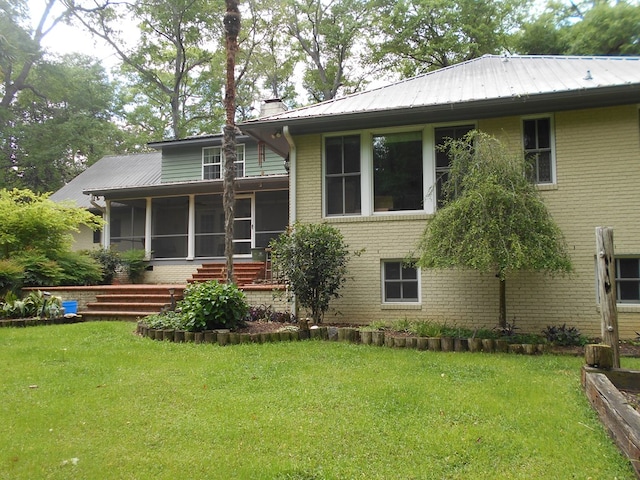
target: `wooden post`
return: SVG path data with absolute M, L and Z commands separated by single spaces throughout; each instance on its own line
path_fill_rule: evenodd
M 601 315 L 601 328 L 602 342 L 612 347 L 613 357 L 613 368 L 620 368 L 619 345 L 619 335 L 617 317 L 617 304 L 614 248 L 613 233 L 613 229 L 608 227 L 596 227 L 596 254 L 598 287 Z

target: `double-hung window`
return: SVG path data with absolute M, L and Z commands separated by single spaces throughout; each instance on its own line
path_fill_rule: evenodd
M 616 282 L 617 302 L 622 303 L 640 303 L 640 257 L 636 258 L 616 258 Z
M 461 125 L 459 126 L 440 127 L 434 129 L 435 147 L 435 152 L 436 192 L 437 207 L 442 207 L 444 200 L 444 191 L 443 187 L 449 177 L 449 173 L 451 169 L 451 165 L 448 151 L 442 148 L 449 140 L 460 140 L 471 131 L 474 129 L 474 125 Z
M 419 277 L 417 268 L 402 261 L 386 261 L 382 263 L 382 284 L 383 303 L 390 303 L 402 302 L 406 303 L 419 303 Z
M 223 164 L 224 157 L 221 145 L 216 147 L 209 147 L 203 148 L 202 163 L 202 176 L 203 180 L 222 179 L 224 169 Z M 237 145 L 236 149 L 235 174 L 236 178 L 242 178 L 245 174 L 245 150 L 244 145 Z
M 524 153 L 530 165 L 530 169 L 529 174 L 532 182 L 539 184 L 545 184 L 554 183 L 553 135 L 552 128 L 552 122 L 550 117 L 540 117 L 542 118 L 526 119 L 523 120 L 523 135 Z
M 360 135 L 350 135 L 350 136 L 325 137 L 325 207 L 327 215 L 352 215 L 361 213 L 361 178 L 360 155 Z

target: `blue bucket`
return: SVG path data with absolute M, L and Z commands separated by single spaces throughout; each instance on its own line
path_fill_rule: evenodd
M 71 301 L 64 301 L 62 302 L 62 306 L 64 310 L 64 314 L 77 314 L 78 301 L 74 300 L 69 300 Z

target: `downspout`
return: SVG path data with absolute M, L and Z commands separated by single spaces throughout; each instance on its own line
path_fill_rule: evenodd
M 296 195 L 297 191 L 296 184 L 296 166 L 297 152 L 295 143 L 290 133 L 288 126 L 283 126 L 283 134 L 289 145 L 289 201 L 290 205 L 289 212 L 289 223 L 291 226 L 295 224 L 297 217 L 297 208 Z M 298 316 L 298 312 L 296 296 L 292 294 L 292 303 L 291 308 L 294 315 Z
M 297 216 L 297 210 L 296 195 L 297 191 L 296 184 L 296 163 L 297 152 L 295 143 L 290 133 L 288 126 L 283 126 L 283 134 L 289 145 L 289 196 L 290 208 L 289 221 L 290 225 L 296 224 Z

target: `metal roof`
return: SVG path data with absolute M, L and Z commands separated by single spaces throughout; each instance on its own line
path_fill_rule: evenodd
M 72 200 L 80 207 L 91 208 L 90 197 L 82 192 L 97 188 L 105 189 L 117 187 L 122 188 L 159 185 L 161 181 L 161 151 L 147 153 L 115 156 L 105 156 L 76 177 L 59 190 L 52 194 L 50 198 L 55 201 Z
M 297 134 L 420 123 L 430 123 L 505 115 L 522 114 L 640 102 L 640 57 L 521 56 L 505 56 L 488 55 L 434 71 L 389 85 L 285 112 L 249 121 L 239 125 L 242 130 L 268 143 L 281 154 L 289 148 L 282 139 L 273 139 L 275 130 L 287 125 L 292 134 Z

